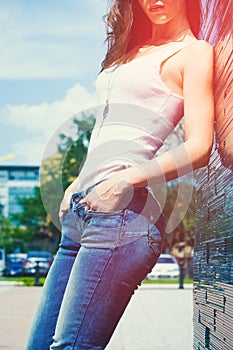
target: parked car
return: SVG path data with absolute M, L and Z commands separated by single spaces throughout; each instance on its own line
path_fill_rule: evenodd
M 19 276 L 23 275 L 24 265 L 24 263 L 26 259 L 26 254 L 13 254 L 13 253 L 8 255 L 6 265 L 5 276 Z
M 23 271 L 24 275 L 35 275 L 37 266 L 38 266 L 39 270 L 39 275 L 44 276 L 46 276 L 48 272 L 53 261 L 53 257 L 51 253 L 47 251 L 29 251 L 27 254 L 26 260 L 24 262 L 24 267 Z
M 178 278 L 180 273 L 179 265 L 178 264 L 176 260 L 172 255 L 168 254 L 161 254 L 156 264 L 153 268 L 152 270 L 147 276 L 148 279 L 170 278 Z
M 2 276 L 4 274 L 6 266 L 5 255 L 5 251 L 4 249 L 0 249 L 0 276 Z

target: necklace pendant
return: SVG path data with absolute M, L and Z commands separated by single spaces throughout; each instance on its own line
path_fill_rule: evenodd
M 107 98 L 105 106 L 103 113 L 103 119 L 106 119 L 107 116 L 109 111 L 109 102 Z

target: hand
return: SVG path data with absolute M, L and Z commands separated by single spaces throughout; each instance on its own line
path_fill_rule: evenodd
M 124 180 L 120 178 L 119 174 L 115 174 L 110 179 L 106 180 L 95 186 L 93 190 L 84 198 L 80 200 L 80 204 L 87 204 L 87 209 L 99 211 L 107 211 L 105 212 L 117 210 L 125 208 L 132 198 L 133 194 L 133 187 L 129 183 Z
M 61 202 L 60 207 L 59 213 L 59 217 L 61 217 L 63 213 L 68 211 L 70 206 L 70 200 L 72 195 L 75 191 L 77 186 L 77 179 L 73 182 L 72 182 L 66 190 L 64 194 L 64 196 Z

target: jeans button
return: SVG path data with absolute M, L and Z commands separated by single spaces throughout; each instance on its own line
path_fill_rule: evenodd
M 75 197 L 74 199 L 74 203 L 77 204 L 79 203 L 80 199 L 81 198 Z

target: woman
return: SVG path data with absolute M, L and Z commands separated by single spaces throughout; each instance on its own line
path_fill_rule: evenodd
M 162 248 L 163 230 L 161 210 L 148 185 L 163 183 L 207 164 L 211 150 L 213 134 L 212 49 L 207 43 L 196 39 L 199 27 L 200 13 L 198 2 L 185 0 L 115 0 L 107 16 L 108 32 L 108 51 L 97 81 L 97 90 L 101 106 L 98 110 L 96 124 L 92 135 L 87 158 L 78 178 L 66 191 L 64 199 L 61 205 L 62 237 L 60 247 L 47 279 L 32 329 L 28 345 L 28 350 L 65 349 L 101 349 L 105 348 L 134 291 L 157 261 Z M 180 145 L 156 157 L 152 157 L 184 114 L 186 140 Z

